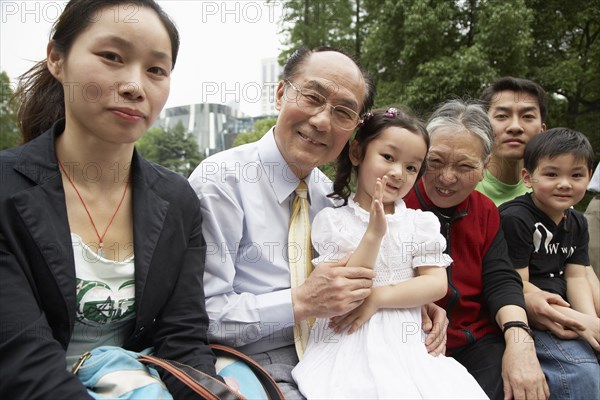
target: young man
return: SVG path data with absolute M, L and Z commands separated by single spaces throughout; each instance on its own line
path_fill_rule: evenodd
M 546 129 L 545 120 L 547 112 L 547 97 L 543 88 L 533 81 L 520 78 L 504 77 L 493 83 L 485 89 L 480 98 L 486 108 L 493 128 L 495 141 L 493 150 L 489 164 L 483 180 L 476 186 L 476 190 L 484 194 L 492 200 L 497 206 L 529 191 L 521 179 L 521 170 L 525 145 L 534 137 Z
M 558 398 L 600 398 L 600 368 L 593 350 L 600 353 L 600 320 L 595 309 L 592 291 L 587 278 L 586 268 L 589 264 L 588 249 L 588 227 L 585 217 L 571 207 L 579 202 L 585 194 L 591 175 L 594 153 L 590 143 L 584 135 L 566 128 L 556 128 L 548 131 L 542 136 L 534 138 L 527 144 L 524 154 L 523 183 L 533 191 L 501 205 L 499 209 L 512 263 L 524 281 L 524 294 L 542 292 L 557 295 L 566 303 L 554 305 L 555 310 L 576 321 L 583 326 L 574 330 L 578 337 L 571 340 L 562 340 L 552 335 L 548 331 L 534 329 L 536 349 L 541 366 L 546 374 L 552 395 Z M 561 369 L 551 368 L 558 361 Z
M 276 104 L 279 114 L 276 125 L 259 141 L 219 153 L 203 161 L 189 179 L 200 200 L 203 219 L 203 233 L 207 243 L 207 255 L 204 280 L 207 310 L 211 324 L 208 335 L 212 341 L 228 344 L 253 357 L 269 371 L 281 387 L 287 399 L 301 398 L 290 372 L 298 361 L 294 344 L 293 328 L 296 323 L 316 317 L 330 317 L 344 314 L 361 304 L 370 293 L 374 272 L 367 267 L 344 267 L 345 261 L 319 264 L 302 284 L 291 287 L 288 254 L 288 230 L 295 190 L 303 180 L 308 187 L 308 212 L 310 221 L 319 210 L 334 205 L 326 195 L 332 192 L 331 182 L 317 167 L 337 158 L 359 122 L 359 116 L 373 105 L 374 89 L 367 76 L 351 58 L 338 51 L 323 48 L 314 50 L 302 49 L 290 56 L 276 91 Z M 427 313 L 434 318 L 434 327 L 426 342 L 431 352 L 443 352 L 445 348 L 445 311 L 433 305 Z

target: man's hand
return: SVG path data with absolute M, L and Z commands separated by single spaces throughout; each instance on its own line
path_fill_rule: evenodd
M 445 310 L 433 303 L 429 303 L 421 307 L 422 321 L 422 329 L 427 335 L 425 343 L 428 353 L 434 356 L 445 354 L 447 339 L 447 329 L 449 322 Z
M 560 312 L 554 309 L 551 305 L 556 305 L 566 307 L 570 305 L 561 296 L 543 291 L 534 291 L 536 292 L 525 293 L 525 299 L 528 319 L 531 325 L 537 329 L 544 330 L 548 330 L 561 339 L 574 339 L 578 337 L 577 331 L 582 331 L 586 327 L 573 318 L 569 318 Z
M 549 388 L 537 357 L 533 340 L 524 330 L 517 328 L 513 328 L 506 331 L 505 335 L 506 347 L 502 361 L 502 375 L 504 390 L 504 399 L 508 400 L 515 399 L 547 399 L 549 396 Z
M 371 294 L 372 280 L 375 274 L 372 269 L 363 267 L 346 267 L 349 256 L 337 262 L 325 262 L 318 265 L 303 284 L 292 290 L 292 300 L 295 320 L 298 321 L 312 317 L 327 318 L 345 314 L 359 306 Z

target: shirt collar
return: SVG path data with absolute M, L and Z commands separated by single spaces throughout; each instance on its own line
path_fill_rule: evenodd
M 294 192 L 300 181 L 300 179 L 292 172 L 276 144 L 274 136 L 274 126 L 257 142 L 258 151 L 262 167 L 267 177 L 269 177 L 269 182 L 277 199 L 280 204 L 287 200 Z M 311 202 L 311 187 L 310 183 L 313 179 L 320 179 L 314 168 L 309 175 L 304 180 L 308 187 L 308 201 Z

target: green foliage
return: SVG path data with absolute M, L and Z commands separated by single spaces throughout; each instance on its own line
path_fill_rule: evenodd
M 524 0 L 513 0 L 511 1 L 489 1 L 483 2 L 477 11 L 477 20 L 475 28 L 475 42 L 485 52 L 485 58 L 497 76 L 522 76 L 528 72 L 528 57 L 534 44 L 531 29 L 534 17 L 533 11 L 526 6 Z
M 329 178 L 333 181 L 335 177 L 336 168 L 335 165 L 335 161 L 333 161 L 326 164 L 319 166 L 319 169 Z
M 408 84 L 400 97 L 401 102 L 420 114 L 425 115 L 433 110 L 438 104 L 451 97 L 467 98 L 476 96 L 485 82 L 491 80 L 494 73 L 484 58 L 484 54 L 478 45 L 467 48 L 463 48 L 451 55 L 435 59 L 421 64 L 417 69 L 417 73 Z
M 284 35 L 284 43 L 289 47 L 280 56 L 280 61 L 285 61 L 294 49 L 304 46 L 308 47 L 327 46 L 339 48 L 351 52 L 355 52 L 357 40 L 356 22 L 354 22 L 355 8 L 354 10 L 355 1 L 347 0 L 324 1 L 320 0 L 283 0 L 285 11 L 281 24 Z
M 17 122 L 16 111 L 12 99 L 14 93 L 10 85 L 10 80 L 7 74 L 4 71 L 0 73 L 0 150 L 10 148 L 15 146 L 19 143 L 20 137 Z
M 599 150 L 600 106 L 600 8 L 597 1 L 573 0 L 569 1 L 551 0 L 527 0 L 528 6 L 535 10 L 535 18 L 532 27 L 535 44 L 531 59 L 532 75 L 547 91 L 561 95 L 566 99 L 566 107 L 564 111 L 564 119 L 556 121 L 557 125 L 565 125 L 586 133 Z
M 181 174 L 186 177 L 190 175 L 202 159 L 197 143 L 193 136 L 187 134 L 182 124 L 178 123 L 174 128 L 151 128 L 136 144 L 137 149 L 143 157 Z
M 521 75 L 527 71 L 527 56 L 533 42 L 530 31 L 530 25 L 533 20 L 532 12 L 525 7 L 524 0 L 501 1 L 448 1 L 413 0 L 409 1 L 387 1 L 386 11 L 393 10 L 392 17 L 382 14 L 382 21 L 378 21 L 370 40 L 365 42 L 365 54 L 377 54 L 380 58 L 376 71 L 368 58 L 366 62 L 371 73 L 377 76 L 378 105 L 401 103 L 425 116 L 441 102 L 451 97 L 468 98 L 477 98 L 479 93 L 486 84 L 497 77 L 507 75 Z M 380 44 L 385 42 L 383 52 L 376 51 Z M 390 58 L 390 54 L 394 54 L 395 60 Z
M 239 134 L 232 143 L 232 148 L 243 144 L 255 142 L 264 136 L 264 134 L 268 132 L 270 128 L 274 126 L 277 120 L 276 118 L 265 118 L 267 119 L 262 119 L 255 122 L 252 132 L 248 132 Z
M 232 147 L 236 147 L 244 144 L 251 143 L 258 141 L 268 130 L 266 131 L 258 131 L 254 130 L 251 132 L 246 132 L 238 134 L 234 140 L 232 144 Z
M 457 20 L 458 10 L 449 2 L 435 2 L 416 0 L 407 8 L 404 20 L 403 46 L 398 49 L 403 64 L 401 73 L 404 78 L 409 78 L 418 72 L 420 62 L 451 56 L 454 45 L 459 39 Z
M 290 0 L 283 2 L 286 9 L 282 32 L 288 35 L 280 60 L 284 61 L 292 50 L 301 45 L 313 46 L 319 44 L 358 49 L 356 53 L 373 78 L 377 89 L 376 107 L 400 104 L 410 107 L 424 118 L 441 102 L 450 98 L 477 99 L 485 86 L 495 79 L 509 75 L 533 79 L 545 88 L 550 98 L 548 127 L 566 126 L 586 133 L 595 149 L 600 149 L 600 23 L 600 8 L 596 0 L 391 0 Z M 314 18 L 318 11 L 321 18 Z

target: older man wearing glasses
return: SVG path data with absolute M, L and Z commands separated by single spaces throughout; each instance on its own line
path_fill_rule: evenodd
M 303 186 L 308 201 L 307 222 L 320 210 L 334 205 L 327 196 L 332 190 L 330 181 L 317 167 L 335 159 L 347 143 L 362 114 L 373 105 L 374 87 L 366 74 L 353 59 L 339 51 L 327 48 L 309 49 L 304 48 L 297 51 L 290 57 L 276 91 L 276 105 L 279 115 L 275 126 L 258 141 L 219 153 L 203 161 L 189 178 L 201 202 L 203 217 L 203 231 L 207 244 L 207 257 L 204 276 L 207 309 L 211 324 L 209 330 L 210 340 L 233 346 L 256 359 L 272 374 L 288 398 L 302 398 L 290 376 L 300 354 L 298 325 L 317 317 L 330 317 L 346 313 L 358 306 L 370 293 L 374 271 L 366 268 L 346 268 L 343 260 L 318 265 L 307 278 L 296 280 L 294 271 L 296 255 L 304 256 L 310 265 L 310 249 L 301 248 L 288 253 L 288 232 L 294 201 L 299 194 L 298 188 Z M 444 351 L 444 312 L 433 307 L 427 311 L 435 322 L 428 339 L 432 353 Z

